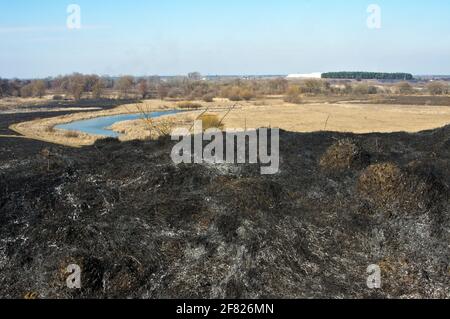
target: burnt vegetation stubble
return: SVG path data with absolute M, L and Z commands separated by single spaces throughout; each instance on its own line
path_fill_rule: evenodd
M 417 134 L 402 133 L 358 135 L 321 132 L 305 134 L 280 132 L 280 174 L 261 177 L 258 165 L 173 165 L 169 155 L 173 143 L 166 140 L 122 143 L 110 138 L 83 149 L 71 149 L 33 141 L 4 139 L 0 141 L 3 156 L 0 160 L 0 296 L 20 298 L 30 292 L 36 292 L 39 298 L 118 297 L 174 298 L 220 297 L 225 298 L 288 297 L 449 297 L 449 232 L 450 128 L 446 127 Z M 66 287 L 64 269 L 69 263 L 78 263 L 82 269 L 82 290 L 71 290 Z M 383 289 L 370 291 L 366 286 L 366 266 L 376 263 L 382 268 Z M 344 163 L 325 167 L 333 158 Z M 339 154 L 339 145 L 345 145 L 343 153 Z

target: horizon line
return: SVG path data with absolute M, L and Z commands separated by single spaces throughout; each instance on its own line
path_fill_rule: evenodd
M 89 75 L 96 75 L 100 77 L 118 78 L 125 76 L 131 76 L 135 78 L 163 77 L 187 77 L 189 73 L 181 74 L 154 74 L 144 75 L 122 74 L 111 75 L 109 74 L 101 74 L 93 72 L 92 73 L 73 72 L 67 73 L 55 75 L 50 75 L 42 77 L 2 77 L 0 74 L 0 79 L 9 80 L 22 80 L 45 79 L 52 79 L 60 77 L 69 76 L 74 74 Z M 202 78 L 209 77 L 287 77 L 293 74 L 303 74 L 301 73 L 285 73 L 281 74 L 275 73 L 245 74 L 204 74 L 200 73 Z M 328 71 L 326 72 L 314 72 L 316 73 L 343 72 L 357 72 L 380 73 L 408 73 L 416 77 L 450 77 L 450 73 L 446 74 L 445 73 L 439 74 L 426 74 L 428 73 L 417 74 L 406 72 L 391 72 L 369 71 Z M 313 74 L 311 73 L 304 73 L 307 74 Z

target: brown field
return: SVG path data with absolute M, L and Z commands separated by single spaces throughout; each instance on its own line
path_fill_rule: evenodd
M 450 123 L 450 107 L 446 106 L 426 105 L 394 105 L 349 101 L 310 103 L 298 105 L 286 103 L 276 98 L 268 98 L 247 102 L 238 102 L 232 112 L 227 115 L 223 122 L 226 129 L 247 129 L 265 127 L 276 127 L 284 130 L 296 132 L 328 131 L 362 133 L 383 132 L 417 132 L 444 126 Z M 81 113 L 45 119 L 40 119 L 29 122 L 16 124 L 10 127 L 15 131 L 28 137 L 71 146 L 77 146 L 90 145 L 101 137 L 91 136 L 82 133 L 76 134 L 68 134 L 64 131 L 52 129 L 56 125 L 101 116 L 118 114 L 148 112 L 165 109 L 177 109 L 177 103 L 157 100 L 148 100 L 141 104 L 124 105 L 108 111 Z M 143 139 L 153 137 L 146 121 L 141 120 L 116 123 L 112 128 L 122 134 L 121 140 Z M 157 119 L 154 123 L 160 122 L 173 127 L 190 127 L 194 119 L 204 111 L 204 109 Z M 208 108 L 208 113 L 216 114 L 221 118 L 227 113 L 227 109 L 235 103 L 222 99 L 216 99 L 214 103 L 197 102 Z
M 52 95 L 48 95 L 42 98 L 27 98 L 13 97 L 1 98 L 0 101 L 0 111 L 12 110 L 16 110 L 32 106 L 38 106 L 47 104 L 48 102 L 52 100 Z
M 429 106 L 378 105 L 358 104 L 316 104 L 294 105 L 284 103 L 282 104 L 270 105 L 246 109 L 241 109 L 231 113 L 225 120 L 225 127 L 230 128 L 256 128 L 265 126 L 278 127 L 285 130 L 297 132 L 308 132 L 325 130 L 330 131 L 360 133 L 383 132 L 396 132 L 400 131 L 415 132 L 443 126 L 450 123 L 450 107 Z

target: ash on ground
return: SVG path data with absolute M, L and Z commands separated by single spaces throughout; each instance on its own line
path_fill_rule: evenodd
M 174 165 L 170 158 L 172 142 L 156 141 L 122 143 L 109 139 L 81 149 L 70 149 L 22 139 L 0 139 L 0 297 L 22 298 L 32 293 L 39 298 L 350 298 L 450 298 L 449 278 L 450 210 L 449 200 L 450 168 L 450 127 L 416 134 L 403 133 L 358 135 L 320 132 L 307 134 L 281 132 L 280 141 L 281 162 L 279 175 L 261 176 L 258 165 Z M 70 263 L 81 266 L 82 289 L 67 289 L 65 269 Z M 366 268 L 373 263 L 381 268 L 382 289 L 368 289 Z

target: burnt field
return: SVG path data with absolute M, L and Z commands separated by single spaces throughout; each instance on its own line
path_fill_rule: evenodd
M 384 298 L 413 297 L 450 298 L 449 279 L 450 207 L 449 197 L 450 175 L 450 127 L 414 134 L 399 133 L 361 135 L 321 132 L 304 134 L 280 132 L 280 174 L 262 177 L 258 165 L 174 165 L 170 158 L 172 141 L 136 141 L 120 143 L 114 140 L 99 141 L 93 146 L 75 149 L 19 138 L 0 138 L 0 297 L 22 298 L 31 293 L 40 298 L 125 298 L 320 298 Z M 0 115 L 0 134 L 14 134 L 6 129 L 10 124 L 55 114 L 27 114 Z M 79 264 L 82 270 L 82 290 L 67 289 L 65 269 L 69 264 Z M 382 290 L 368 290 L 366 268 L 376 263 L 382 271 Z

